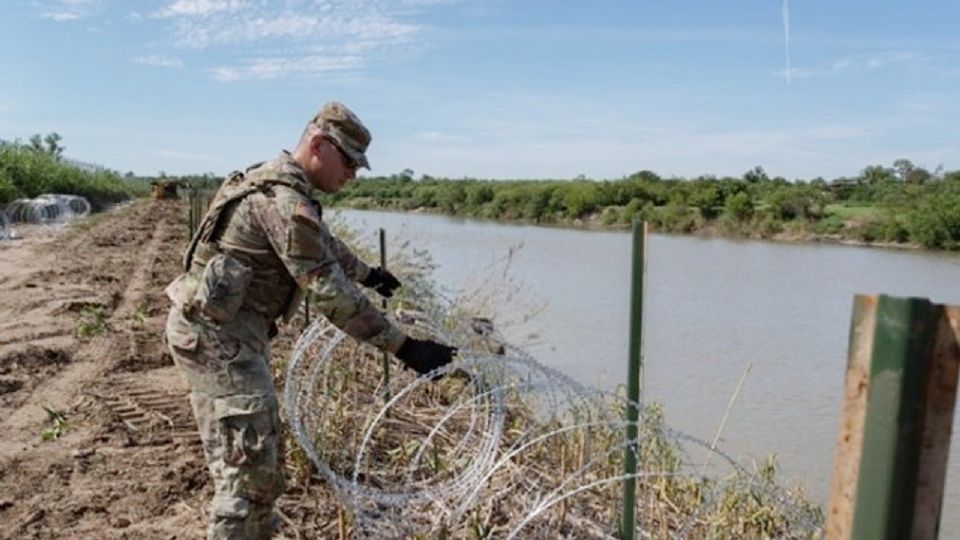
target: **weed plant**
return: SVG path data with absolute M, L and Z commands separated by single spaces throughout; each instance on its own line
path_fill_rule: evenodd
M 41 432 L 41 439 L 44 441 L 50 441 L 57 440 L 67 432 L 71 427 L 64 412 L 55 409 L 50 406 L 44 405 L 43 408 L 47 414 L 50 425 Z
M 106 332 L 109 328 L 108 315 L 102 306 L 87 306 L 82 309 L 76 327 L 76 334 L 79 339 L 90 339 Z

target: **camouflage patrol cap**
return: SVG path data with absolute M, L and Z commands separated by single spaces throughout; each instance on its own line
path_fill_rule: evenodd
M 312 120 L 313 124 L 320 128 L 323 133 L 334 138 L 342 149 L 358 167 L 370 168 L 365 152 L 371 140 L 371 134 L 356 115 L 342 103 L 332 101 L 323 105 L 321 109 Z

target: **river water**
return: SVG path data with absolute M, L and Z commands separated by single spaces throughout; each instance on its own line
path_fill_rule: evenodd
M 744 369 L 752 365 L 724 428 L 720 448 L 744 461 L 776 454 L 782 478 L 791 484 L 802 483 L 810 497 L 826 506 L 833 463 L 854 294 L 879 294 L 925 297 L 937 303 L 960 304 L 960 255 L 818 244 L 798 245 L 652 234 L 648 241 L 643 358 L 645 399 L 662 402 L 669 425 L 705 441 L 712 441 Z M 544 363 L 585 382 L 611 389 L 625 381 L 628 343 L 631 242 L 629 233 L 587 231 L 496 223 L 432 215 L 346 210 L 339 217 L 372 240 L 379 226 L 387 230 L 388 246 L 404 241 L 429 251 L 437 265 L 435 281 L 452 292 L 495 284 L 516 294 L 503 300 L 504 313 L 489 311 L 506 335 Z M 960 443 L 954 442 L 951 452 L 941 538 L 960 538 Z M 530 321 L 519 320 L 517 314 L 536 313 Z

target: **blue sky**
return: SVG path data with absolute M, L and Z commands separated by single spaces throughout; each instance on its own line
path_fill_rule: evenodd
M 0 35 L 0 139 L 27 139 L 32 133 L 60 132 L 70 157 L 140 174 L 224 173 L 291 148 L 308 118 L 329 98 L 343 101 L 361 116 L 375 136 L 368 154 L 375 176 L 410 168 L 418 175 L 497 178 L 618 178 L 646 168 L 665 176 L 738 175 L 756 165 L 789 179 L 856 175 L 866 164 L 889 164 L 902 157 L 929 168 L 960 169 L 960 0 L 847 0 L 605 1 L 437 0 L 152 0 L 14 0 L 5 2 Z

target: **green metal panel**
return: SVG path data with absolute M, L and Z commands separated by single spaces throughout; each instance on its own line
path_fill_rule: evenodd
M 627 540 L 633 540 L 635 533 L 635 513 L 637 458 L 637 440 L 638 432 L 640 382 L 642 331 L 644 257 L 644 248 L 646 224 L 634 220 L 632 227 L 632 243 L 633 247 L 631 293 L 630 337 L 629 341 L 626 420 L 627 420 L 624 466 L 623 499 L 621 529 L 621 537 Z
M 922 389 L 930 364 L 937 323 L 942 309 L 925 299 L 911 298 L 896 298 L 883 295 L 878 298 L 870 369 L 863 442 L 857 486 L 852 538 L 856 540 L 900 540 L 909 538 L 912 524 L 922 429 L 923 401 Z

